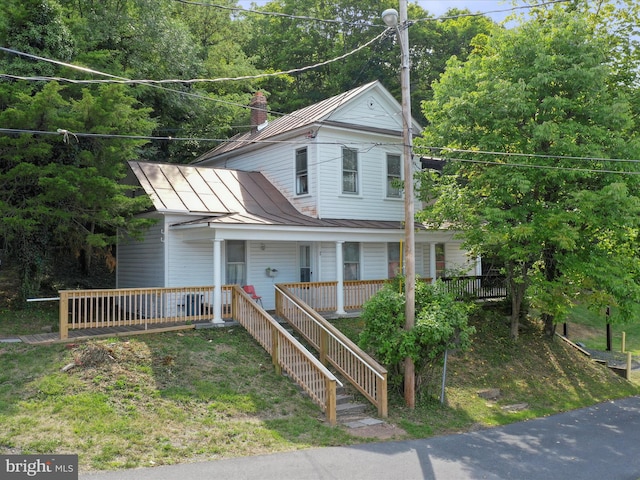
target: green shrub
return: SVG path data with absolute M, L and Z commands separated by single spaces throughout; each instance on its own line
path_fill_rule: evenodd
M 431 284 L 420 281 L 416 282 L 416 308 L 415 327 L 409 331 L 405 329 L 405 297 L 402 287 L 402 279 L 396 279 L 388 284 L 369 300 L 363 307 L 364 328 L 360 336 L 359 343 L 362 348 L 372 353 L 389 371 L 388 385 L 399 390 L 403 389 L 403 362 L 406 357 L 410 357 L 415 364 L 416 378 L 416 395 L 420 397 L 431 396 L 435 378 L 434 369 L 441 364 L 446 349 L 467 349 L 470 345 L 474 328 L 468 325 L 468 319 L 473 305 L 457 301 L 452 295 L 445 292 L 441 281 Z

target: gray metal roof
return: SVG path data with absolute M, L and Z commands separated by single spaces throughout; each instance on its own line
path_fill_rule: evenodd
M 388 229 L 403 229 L 401 221 L 386 221 L 339 219 L 318 219 L 300 213 L 261 173 L 226 169 L 185 165 L 152 163 L 131 161 L 129 165 L 139 184 L 150 197 L 157 211 L 195 215 L 202 214 L 198 218 L 183 222 L 186 224 L 246 224 L 259 225 L 340 228 Z

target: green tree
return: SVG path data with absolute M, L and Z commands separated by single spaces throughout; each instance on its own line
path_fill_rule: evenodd
M 7 242 L 11 256 L 19 261 L 22 272 L 22 298 L 37 293 L 42 280 L 49 271 L 53 254 L 57 252 L 77 255 L 88 270 L 93 249 L 98 248 L 107 254 L 118 233 L 136 233 L 149 222 L 132 218 L 150 205 L 147 196 L 134 197 L 128 194 L 129 188 L 117 183 L 126 174 L 126 161 L 136 158 L 143 141 L 107 137 L 112 134 L 148 135 L 155 124 L 148 117 L 150 110 L 138 107 L 136 100 L 125 93 L 127 87 L 112 85 L 101 86 L 94 91 L 84 90 L 79 98 L 64 98 L 64 88 L 55 83 L 49 83 L 39 92 L 33 95 L 18 93 L 0 114 L 0 123 L 7 128 L 55 132 L 60 128 L 71 133 L 54 136 L 40 136 L 27 133 L 0 136 L 0 236 Z M 95 137 L 75 137 L 74 131 L 100 135 Z
M 434 366 L 440 364 L 447 349 L 467 349 L 470 345 L 474 328 L 468 325 L 468 318 L 473 306 L 455 300 L 453 295 L 446 293 L 441 282 L 430 284 L 423 282 L 416 282 L 416 326 L 408 332 L 404 327 L 405 298 L 400 283 L 402 278 L 397 278 L 387 284 L 364 305 L 362 316 L 365 325 L 358 342 L 362 348 L 371 352 L 388 369 L 390 386 L 401 392 L 403 384 L 403 367 L 405 358 L 410 357 L 414 362 L 416 374 L 416 388 L 418 396 L 425 398 L 432 394 Z
M 558 7 L 538 12 L 533 18 L 510 30 L 497 30 L 489 37 L 480 39 L 466 62 L 453 58 L 439 81 L 434 84 L 434 99 L 423 103 L 423 110 L 430 123 L 418 143 L 423 147 L 436 147 L 449 162 L 443 176 L 426 173 L 421 177 L 421 197 L 434 202 L 419 215 L 423 220 L 461 230 L 467 246 L 476 254 L 501 260 L 512 289 L 511 335 L 517 339 L 519 320 L 526 297 L 541 312 L 549 335 L 578 298 L 594 307 L 615 306 L 619 320 L 628 320 L 640 313 L 640 266 L 637 243 L 640 224 L 639 171 L 640 146 L 627 89 L 619 88 L 614 79 L 619 71 L 610 61 L 611 35 L 606 29 L 596 28 L 588 9 L 567 11 Z
M 237 44 L 243 32 L 243 25 L 231 17 L 229 11 L 195 4 L 184 4 L 170 0 L 107 0 L 100 2 L 89 0 L 60 0 L 66 10 L 68 28 L 73 34 L 78 48 L 73 62 L 119 77 L 156 80 L 231 77 L 254 74 L 256 70 Z M 132 87 L 132 94 L 144 105 L 152 108 L 157 125 L 153 132 L 154 136 L 192 138 L 189 142 L 158 141 L 148 144 L 140 151 L 141 158 L 180 163 L 187 163 L 211 147 L 212 143 L 196 140 L 200 138 L 225 138 L 234 131 L 232 126 L 245 121 L 245 110 L 254 88 L 250 82 L 199 83 L 189 84 L 175 82 L 162 85 L 143 85 Z M 70 71 L 69 76 L 77 77 L 84 74 Z
M 329 23 L 298 18 L 252 15 L 245 20 L 250 26 L 243 42 L 245 52 L 256 56 L 256 67 L 266 71 L 281 71 L 314 64 L 339 56 L 364 44 L 386 28 L 379 15 L 387 8 L 397 7 L 397 2 L 373 0 L 355 2 L 348 0 L 319 1 L 315 0 L 273 0 L 261 8 L 266 11 L 298 16 L 337 21 Z M 270 105 L 276 111 L 288 112 L 377 79 L 381 81 L 396 97 L 400 99 L 400 51 L 396 36 L 392 35 L 341 61 L 313 70 L 268 80 L 263 83 L 265 89 L 271 92 Z M 422 20 L 411 24 L 409 31 L 413 106 L 416 119 L 421 117 L 419 101 L 430 97 L 430 85 L 444 69 L 445 62 L 454 54 L 466 59 L 471 41 L 478 34 L 489 32 L 496 25 L 484 16 L 463 17 L 440 21 L 436 20 L 422 21 L 430 17 L 429 12 L 412 3 L 409 7 L 409 18 Z M 469 12 L 452 10 L 448 14 L 463 14 Z

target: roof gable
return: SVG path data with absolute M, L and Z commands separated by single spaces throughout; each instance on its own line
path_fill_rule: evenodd
M 195 160 L 194 164 L 207 161 L 231 152 L 239 151 L 255 143 L 267 141 L 274 137 L 316 125 L 323 122 L 335 122 L 343 127 L 351 125 L 362 128 L 371 127 L 371 121 L 362 121 L 376 114 L 387 119 L 387 127 L 390 119 L 394 130 L 401 132 L 402 128 L 401 117 L 388 112 L 401 112 L 401 106 L 379 81 L 375 81 L 343 93 L 298 110 L 269 122 L 265 127 L 259 130 L 253 130 L 234 136 L 229 141 L 219 145 Z M 365 115 L 353 115 L 354 104 L 368 105 L 373 102 L 379 107 L 378 111 Z M 419 130 L 419 125 L 414 123 L 415 130 Z

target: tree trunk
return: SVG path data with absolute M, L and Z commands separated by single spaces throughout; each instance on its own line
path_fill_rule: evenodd
M 554 320 L 554 316 L 553 316 L 549 314 L 543 314 L 542 316 L 544 324 L 544 330 L 545 334 L 551 337 L 555 336 L 556 328 L 556 324 Z
M 513 340 L 517 341 L 519 333 L 519 326 L 522 309 L 527 288 L 528 271 L 529 267 L 526 263 L 522 264 L 512 264 L 507 265 L 508 278 L 510 289 L 512 306 L 510 335 Z
M 544 248 L 543 254 L 545 279 L 549 285 L 553 285 L 553 282 L 561 275 L 557 268 L 556 255 L 557 249 L 552 245 Z M 555 333 L 556 328 L 554 315 L 545 312 L 542 316 L 544 324 L 544 333 L 551 338 Z

